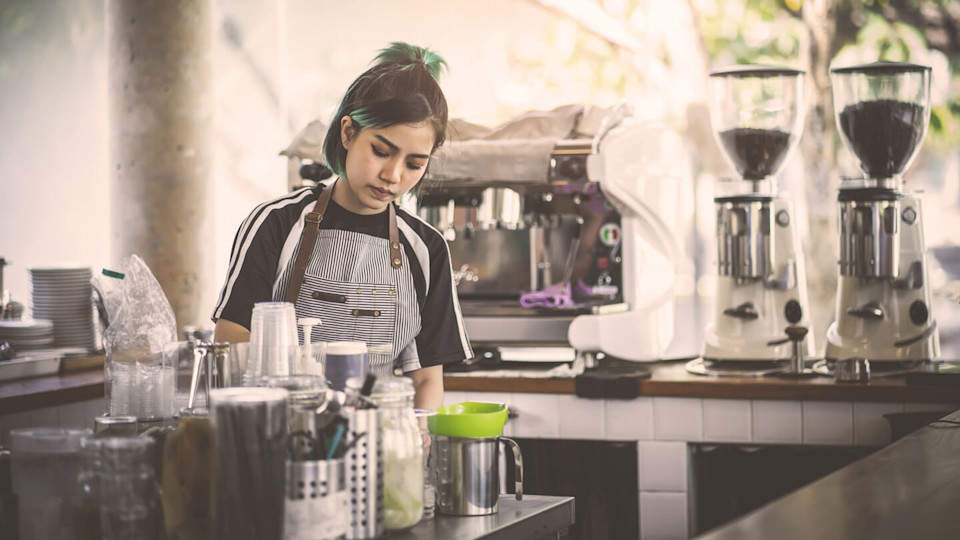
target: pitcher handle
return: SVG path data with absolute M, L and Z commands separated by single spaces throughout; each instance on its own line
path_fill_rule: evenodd
M 498 440 L 511 448 L 514 457 L 515 469 L 515 486 L 516 500 L 522 500 L 523 492 L 523 478 L 522 455 L 519 445 L 513 440 L 507 437 L 499 436 Z

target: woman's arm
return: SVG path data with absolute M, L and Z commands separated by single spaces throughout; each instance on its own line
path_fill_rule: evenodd
M 437 365 L 419 369 L 406 373 L 413 381 L 415 390 L 414 407 L 420 409 L 434 409 L 443 405 L 443 365 Z M 429 453 L 431 445 L 426 416 L 419 419 L 423 451 Z
M 432 409 L 442 406 L 443 402 L 443 365 L 437 365 L 419 369 L 406 373 L 413 381 L 415 391 L 414 404 L 415 408 Z
M 250 341 L 250 331 L 246 328 L 234 322 L 221 318 L 217 320 L 214 331 L 214 342 L 219 343 L 237 343 Z M 441 380 L 441 394 L 442 392 L 442 378 Z

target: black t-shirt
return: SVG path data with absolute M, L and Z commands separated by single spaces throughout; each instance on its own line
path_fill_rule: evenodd
M 322 189 L 322 185 L 315 188 L 305 188 L 266 202 L 256 207 L 239 228 L 232 249 L 228 273 L 212 317 L 213 322 L 223 318 L 249 329 L 253 307 L 256 302 L 280 301 L 285 293 L 289 271 L 302 234 L 303 218 L 313 207 Z M 411 272 L 423 326 L 415 339 L 416 354 L 412 359 L 400 354 L 404 372 L 424 367 L 462 361 L 473 356 L 467 338 L 453 281 L 448 247 L 440 233 L 421 219 L 398 207 L 396 211 L 401 244 L 410 263 L 400 271 Z M 319 228 L 350 231 L 386 239 L 389 235 L 388 211 L 373 215 L 359 215 L 346 210 L 331 199 Z M 324 256 L 315 251 L 311 257 Z

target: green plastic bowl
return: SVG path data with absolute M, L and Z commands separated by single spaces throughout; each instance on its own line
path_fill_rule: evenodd
M 468 437 L 472 438 L 485 437 L 496 437 L 501 435 L 508 416 L 507 406 L 501 403 L 464 402 L 438 408 L 437 414 L 428 417 L 428 425 L 430 433 L 437 435 L 452 437 Z

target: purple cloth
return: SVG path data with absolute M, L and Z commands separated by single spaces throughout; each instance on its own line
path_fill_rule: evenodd
M 551 308 L 572 307 L 576 305 L 572 295 L 572 289 L 576 287 L 576 292 L 580 294 L 590 294 L 590 289 L 579 279 L 572 288 L 569 283 L 561 283 L 552 285 L 538 291 L 521 294 L 520 303 L 522 307 L 547 307 Z

